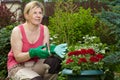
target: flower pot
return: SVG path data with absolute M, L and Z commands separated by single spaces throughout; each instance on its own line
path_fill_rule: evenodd
M 104 75 L 103 71 L 97 70 L 87 70 L 81 71 L 79 75 L 74 75 L 72 71 L 73 70 L 68 69 L 64 69 L 62 72 L 62 74 L 68 75 L 67 76 L 67 80 L 105 80 L 102 78 L 104 78 L 103 74 Z

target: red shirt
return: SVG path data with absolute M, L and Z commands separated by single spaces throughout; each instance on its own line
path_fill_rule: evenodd
M 29 43 L 29 41 L 27 39 L 23 25 L 20 25 L 18 26 L 21 32 L 22 36 L 22 44 L 23 42 L 22 48 L 22 52 L 28 52 L 30 48 L 35 48 L 39 46 L 43 45 L 44 33 L 44 27 L 41 23 L 40 28 L 40 35 L 38 40 L 33 44 Z M 19 63 L 15 60 L 15 58 L 12 50 L 12 48 L 8 54 L 7 68 L 10 69 L 15 65 L 17 64 L 21 64 Z M 28 61 L 30 61 L 31 60 L 37 62 L 38 60 L 37 56 L 36 58 L 33 58 Z

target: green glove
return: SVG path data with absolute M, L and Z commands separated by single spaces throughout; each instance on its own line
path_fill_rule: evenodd
M 46 47 L 44 46 L 40 46 L 36 48 L 32 48 L 29 50 L 29 54 L 31 58 L 36 57 L 42 58 L 46 58 L 50 55 L 49 54 L 47 50 L 44 50 L 42 49 Z
M 54 50 L 56 46 L 55 44 L 50 44 L 50 52 L 51 54 L 55 54 L 55 51 Z

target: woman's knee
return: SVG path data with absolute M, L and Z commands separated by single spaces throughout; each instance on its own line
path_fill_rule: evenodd
M 33 68 L 33 70 L 39 74 L 40 75 L 44 75 L 46 72 L 47 74 L 50 67 L 48 64 L 41 63 L 43 64 L 36 64 Z
M 15 75 L 13 78 L 13 80 L 30 80 L 35 77 L 40 76 L 40 75 L 30 69 L 26 68 L 22 68 L 24 69 L 19 70 Z

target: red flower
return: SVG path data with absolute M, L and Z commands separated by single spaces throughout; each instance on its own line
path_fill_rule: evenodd
M 68 56 L 72 56 L 73 54 L 73 52 L 69 52 L 68 55 Z
M 98 62 L 100 60 L 95 56 L 91 56 L 90 59 L 91 62 Z
M 72 56 L 73 55 L 77 56 L 82 53 L 79 51 L 71 51 L 73 52 L 69 52 L 68 55 L 68 56 Z
M 70 58 L 66 60 L 66 64 L 68 64 L 72 62 L 75 62 Z
M 95 51 L 91 48 L 87 50 L 87 53 L 91 55 L 94 55 L 95 53 Z
M 87 54 L 87 51 L 88 50 L 84 49 L 79 50 L 82 52 L 80 53 L 84 55 Z
M 66 57 L 64 58 L 66 58 L 64 62 L 63 60 L 63 64 L 65 64 L 65 66 L 63 67 L 67 68 L 72 69 L 76 68 L 76 70 L 90 70 L 88 69 L 92 70 L 97 69 L 102 69 L 103 64 L 104 64 L 102 60 L 104 56 L 103 54 L 99 53 L 98 53 L 92 48 L 87 48 L 89 49 L 83 48 L 81 49 L 69 52 L 68 53 Z
M 104 56 L 101 54 L 97 54 L 96 56 L 99 60 L 103 59 Z
M 87 62 L 87 59 L 85 58 L 80 58 L 78 62 L 78 64 L 82 63 L 83 62 Z

